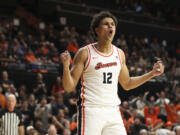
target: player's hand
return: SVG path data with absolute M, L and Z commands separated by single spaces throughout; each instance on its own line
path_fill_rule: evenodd
M 154 65 L 152 70 L 153 74 L 153 76 L 158 76 L 164 73 L 164 66 L 162 62 L 163 61 L 157 61 Z
M 70 64 L 71 57 L 69 52 L 68 51 L 64 51 L 66 52 L 61 53 L 60 57 L 61 61 L 64 66 L 69 66 Z

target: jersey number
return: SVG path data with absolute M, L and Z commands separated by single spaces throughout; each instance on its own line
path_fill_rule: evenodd
M 112 77 L 112 73 L 110 72 L 106 73 L 105 71 L 103 74 L 103 83 L 106 84 L 111 84 L 112 83 L 112 79 L 111 81 Z

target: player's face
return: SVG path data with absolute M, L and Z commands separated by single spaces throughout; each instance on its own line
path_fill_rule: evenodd
M 116 28 L 114 20 L 111 18 L 107 18 L 109 17 L 102 19 L 98 27 L 95 29 L 98 37 L 98 39 L 103 39 L 111 41 L 113 40 L 115 34 Z

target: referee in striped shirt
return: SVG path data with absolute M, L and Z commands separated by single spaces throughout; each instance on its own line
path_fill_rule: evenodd
M 15 110 L 16 102 L 16 98 L 13 94 L 9 94 L 7 97 L 6 102 L 7 104 L 7 108 L 0 111 L 0 135 L 24 135 L 24 127 L 22 121 L 22 115 L 16 108 Z

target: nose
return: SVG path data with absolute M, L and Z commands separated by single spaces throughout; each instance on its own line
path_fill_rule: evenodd
M 111 28 L 112 28 L 112 24 L 108 24 L 108 27 Z

